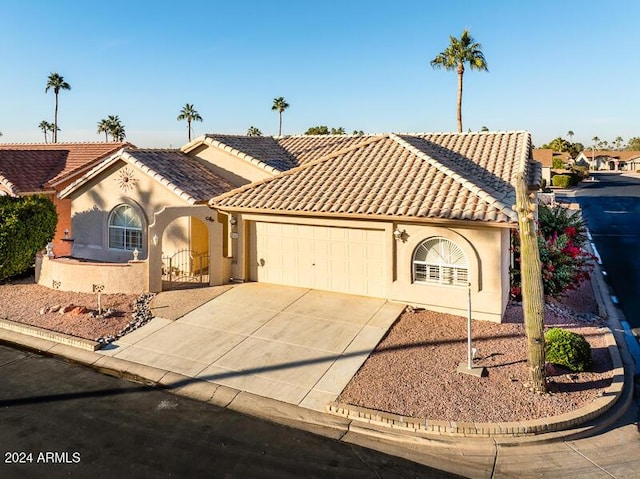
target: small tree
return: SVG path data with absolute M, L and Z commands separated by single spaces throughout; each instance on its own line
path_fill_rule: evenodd
M 35 255 L 54 237 L 57 221 L 57 213 L 52 201 L 45 197 L 33 196 L 16 198 L 5 196 L 0 196 L 0 281 L 26 271 L 34 262 Z

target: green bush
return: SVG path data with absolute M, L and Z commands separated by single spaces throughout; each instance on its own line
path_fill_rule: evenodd
M 545 353 L 547 362 L 553 364 L 564 366 L 575 372 L 581 372 L 590 369 L 592 365 L 591 349 L 590 345 L 583 336 L 570 331 L 559 328 L 551 328 L 545 334 Z
M 554 175 L 552 179 L 552 182 L 553 186 L 563 188 L 568 188 L 571 184 L 571 176 L 564 174 L 560 175 Z
M 55 207 L 50 199 L 38 196 L 21 197 L 17 198 L 5 196 L 0 196 L 0 281 L 23 272 L 33 265 L 36 253 L 40 250 L 54 237 L 57 221 L 57 215 Z
M 564 168 L 564 164 L 561 157 L 556 157 L 552 159 L 552 168 L 555 169 L 562 169 Z
M 572 169 L 580 178 L 581 180 L 586 178 L 590 176 L 590 174 L 589 170 L 587 166 L 579 165 L 574 165 Z
M 571 210 L 560 206 L 550 207 L 543 204 L 539 204 L 538 211 L 538 225 L 543 237 L 546 238 L 558 237 L 564 234 L 568 235 L 576 246 L 582 247 L 586 240 L 586 227 L 582 217 L 578 214 L 576 210 Z

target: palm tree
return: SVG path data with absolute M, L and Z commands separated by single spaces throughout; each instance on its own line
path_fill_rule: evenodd
M 114 142 L 123 142 L 126 136 L 125 132 L 125 128 L 121 121 L 117 115 L 109 115 L 106 121 L 107 128 L 108 132 L 111 136 Z
M 273 99 L 272 111 L 278 111 L 279 115 L 279 125 L 278 136 L 282 136 L 282 114 L 289 106 L 284 97 L 278 97 Z
M 622 137 L 621 136 L 617 136 L 614 141 L 615 146 L 617 150 L 620 150 L 621 145 L 624 141 Z
M 102 119 L 98 122 L 97 129 L 97 133 L 99 134 L 104 133 L 105 135 L 105 142 L 108 142 L 108 135 L 110 131 L 110 121 L 107 119 Z
M 446 70 L 456 70 L 458 75 L 457 110 L 457 120 L 458 132 L 462 132 L 462 107 L 463 77 L 465 69 L 465 64 L 468 64 L 471 70 L 488 71 L 488 67 L 483 53 L 481 44 L 475 42 L 466 28 L 459 39 L 450 35 L 450 43 L 445 50 L 437 55 L 430 63 L 433 68 L 443 68 Z
M 70 84 L 64 80 L 62 76 L 57 73 L 52 73 L 49 75 L 45 90 L 47 93 L 49 89 L 53 90 L 55 97 L 54 126 L 53 131 L 53 143 L 57 143 L 58 121 L 58 97 L 60 90 L 70 90 L 71 88 Z
M 186 120 L 188 128 L 188 141 L 191 142 L 191 131 L 192 133 L 191 125 L 192 121 L 198 121 L 202 122 L 203 120 L 199 113 L 195 110 L 193 104 L 189 104 L 187 103 L 182 109 L 179 114 L 177 118 L 178 121 Z
M 480 130 L 480 132 L 489 132 L 489 128 L 488 127 L 483 125 Z
M 47 133 L 50 131 L 53 132 L 54 128 L 54 125 L 50 123 L 45 120 L 44 120 L 40 122 L 39 127 L 44 134 L 44 140 L 46 144 L 48 141 Z
M 262 132 L 257 127 L 251 126 L 250 126 L 247 131 L 247 136 L 262 136 Z
M 574 132 L 571 130 L 570 129 L 567 133 L 568 138 L 569 136 L 570 142 L 572 142 L 572 139 L 574 135 Z

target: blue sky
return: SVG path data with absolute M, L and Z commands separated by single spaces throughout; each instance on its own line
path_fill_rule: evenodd
M 278 114 L 270 110 L 274 97 L 284 96 L 290 105 L 283 118 L 283 134 L 302 134 L 308 127 L 321 124 L 369 133 L 455 131 L 456 73 L 432 69 L 428 62 L 447 46 L 450 33 L 459 36 L 465 27 L 483 47 L 490 73 L 466 71 L 463 101 L 463 129 L 530 130 L 537 147 L 572 129 L 576 140 L 590 145 L 593 135 L 611 141 L 620 134 L 625 140 L 640 135 L 640 65 L 638 59 L 640 3 L 636 0 L 474 1 L 280 1 L 204 2 L 124 1 L 0 1 L 0 129 L 3 142 L 43 141 L 43 136 L 37 127 L 41 120 L 53 121 L 54 96 L 44 91 L 48 73 L 58 71 L 73 88 L 60 94 L 59 141 L 101 141 L 104 137 L 95 133 L 98 120 L 117 114 L 126 126 L 127 139 L 140 147 L 179 147 L 186 142 L 186 124 L 175 119 L 184 103 L 193 103 L 205 121 L 195 124 L 195 136 L 208 132 L 244 134 L 252 124 L 268 135 L 277 134 Z

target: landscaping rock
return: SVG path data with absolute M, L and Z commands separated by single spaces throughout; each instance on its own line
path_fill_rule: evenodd
M 85 314 L 88 312 L 87 308 L 86 308 L 82 306 L 75 306 L 70 312 L 70 314 L 77 315 Z
M 69 305 L 63 306 L 58 310 L 59 314 L 65 314 L 69 312 L 75 308 L 75 305 L 71 304 L 67 304 Z

